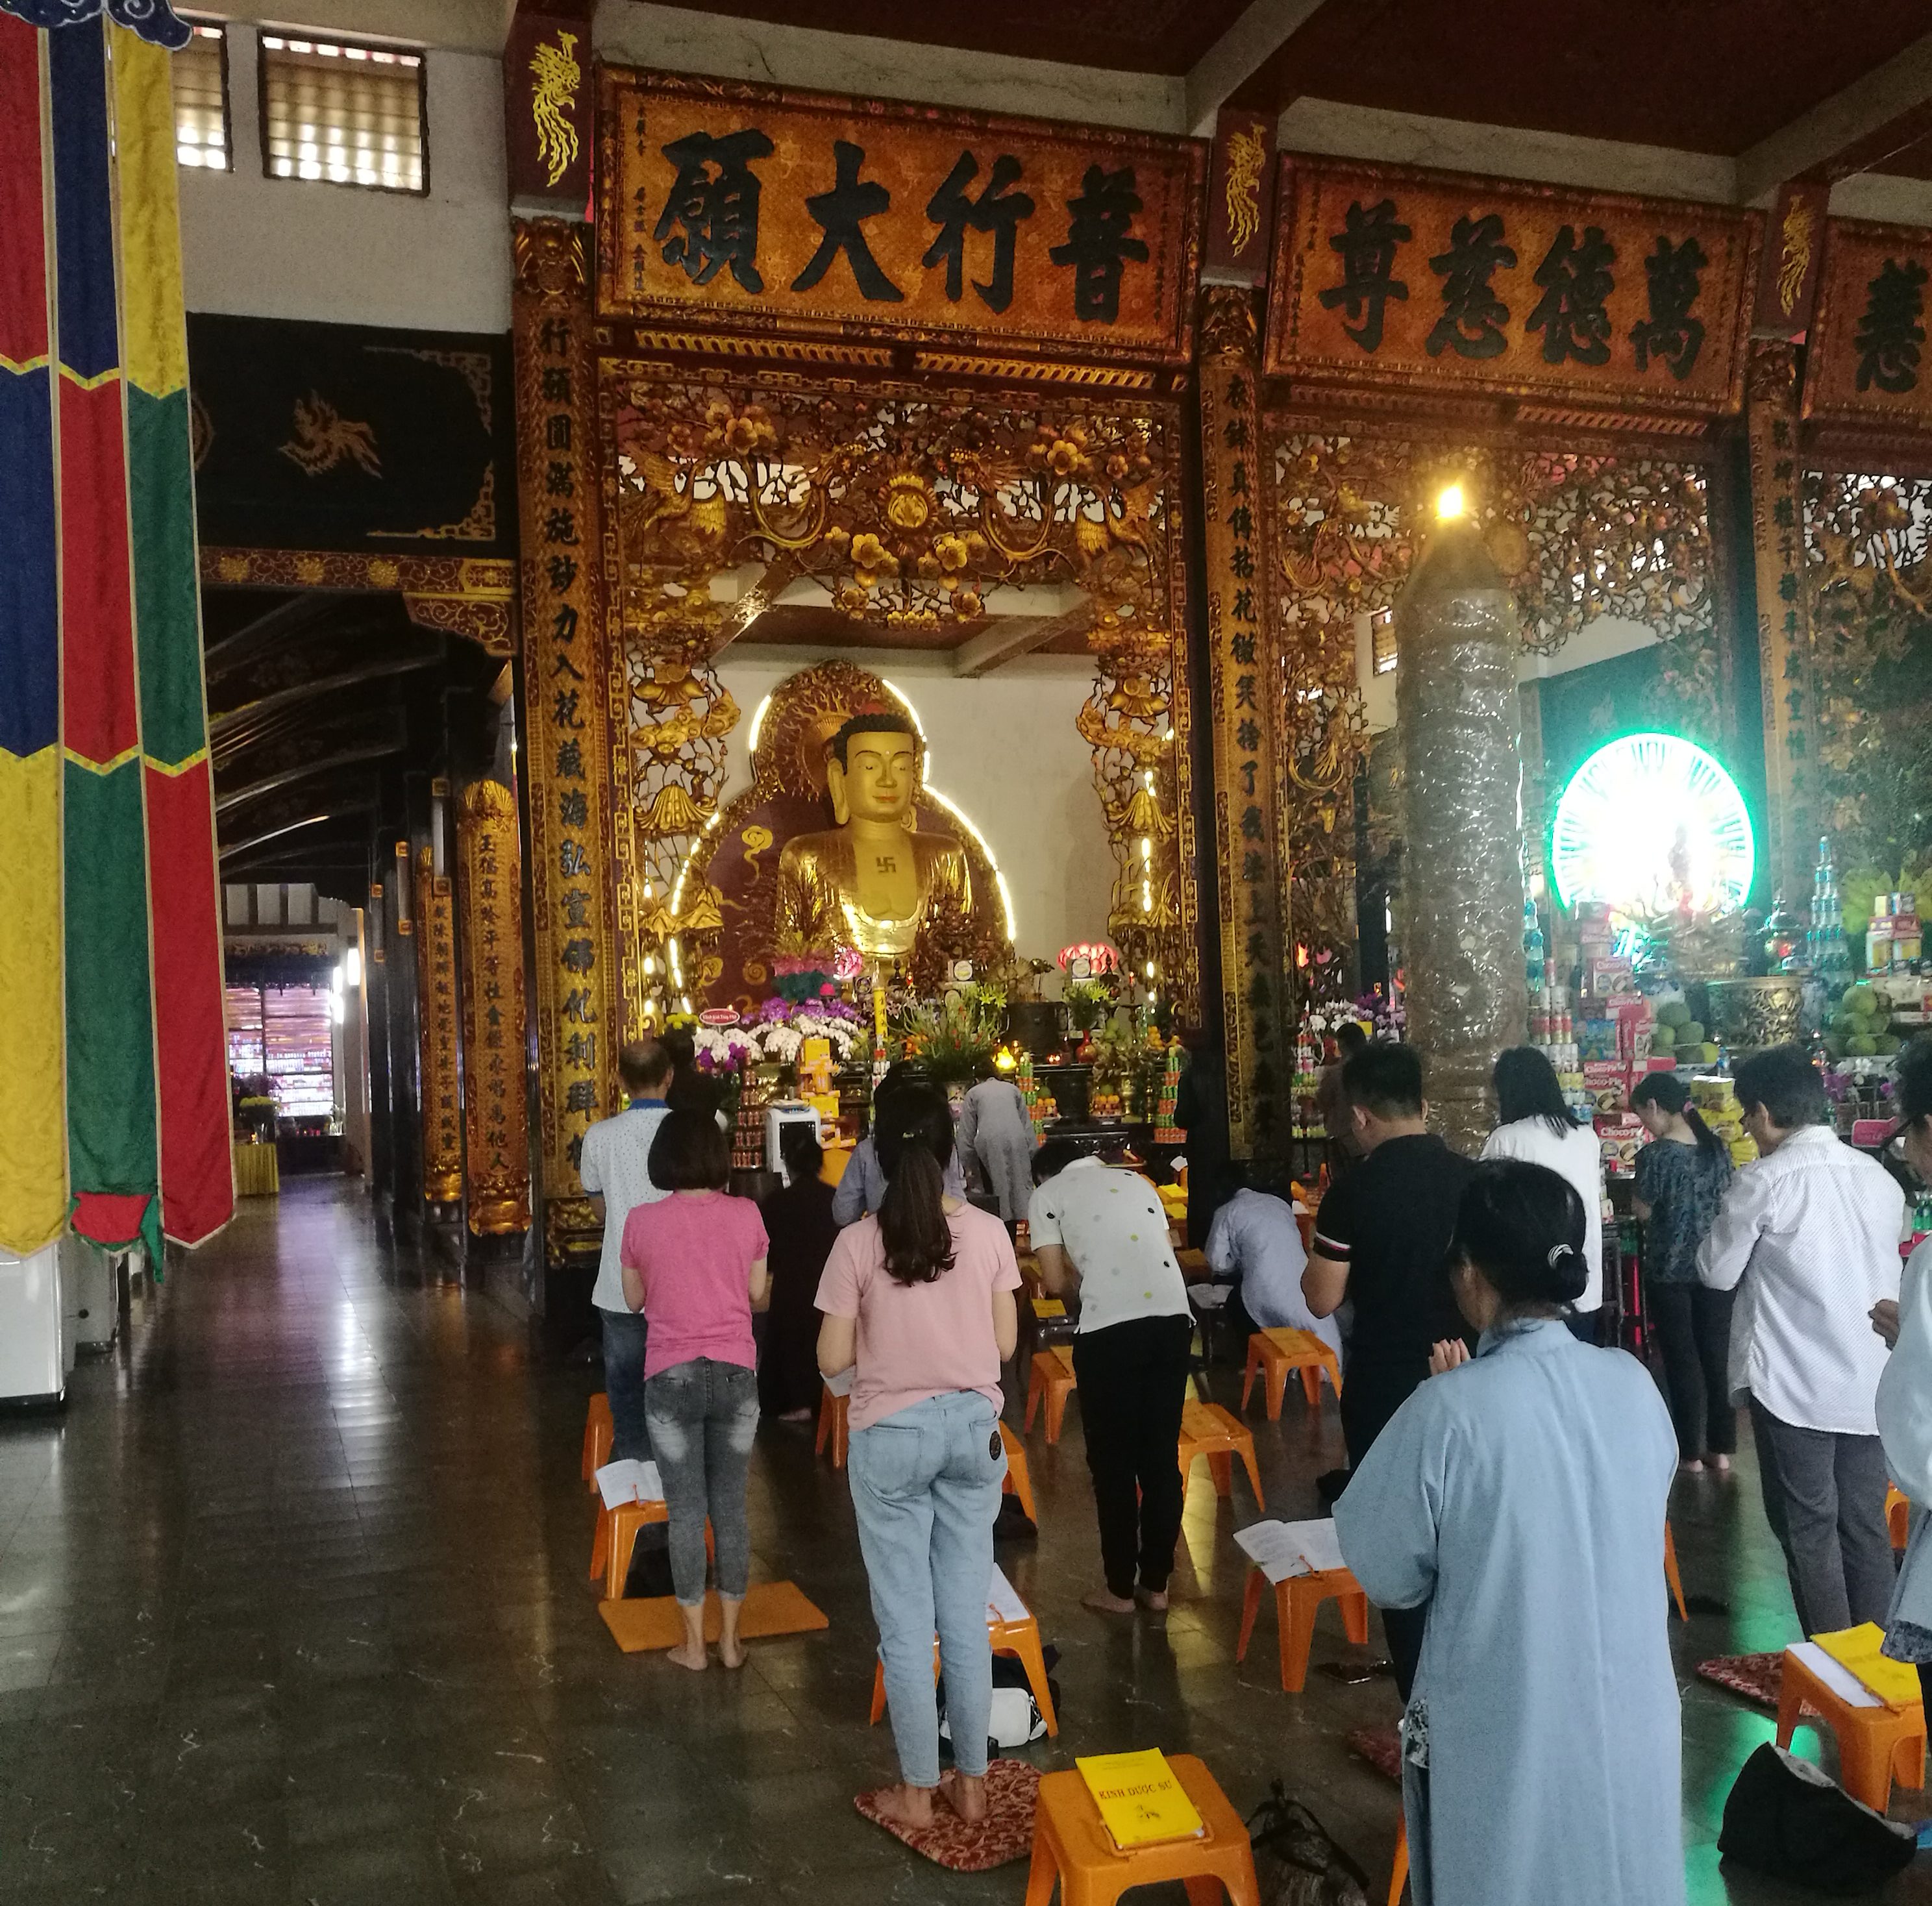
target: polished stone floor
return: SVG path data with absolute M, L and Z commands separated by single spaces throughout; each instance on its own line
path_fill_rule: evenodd
M 695 1677 L 611 1644 L 586 1578 L 592 1515 L 578 1472 L 588 1372 L 544 1357 L 530 1330 L 476 1291 L 379 1244 L 357 1189 L 338 1181 L 293 1181 L 136 1304 L 113 1354 L 83 1361 L 63 1416 L 0 1418 L 0 1902 L 290 1901 L 291 1906 L 541 1901 L 1021 1901 L 1024 1868 L 958 1878 L 922 1863 L 851 1811 L 850 1794 L 892 1774 L 888 1734 L 864 1726 L 874 1640 L 842 1478 L 813 1460 L 806 1432 L 773 1424 L 762 1433 L 752 1486 L 758 1571 L 795 1579 L 832 1617 L 828 1634 L 754 1644 L 748 1673 Z M 1188 1501 L 1186 1601 L 1165 1625 L 1108 1623 L 1078 1609 L 1094 1552 L 1076 1400 L 1058 1448 L 1030 1441 L 1043 1534 L 1002 1559 L 1062 1657 L 1064 1734 L 1039 1760 L 1150 1745 L 1201 1754 L 1244 1810 L 1280 1775 L 1383 1883 L 1396 1826 L 1395 1791 L 1345 1750 L 1348 1729 L 1395 1718 L 1390 1682 L 1347 1685 L 1316 1672 L 1301 1697 L 1280 1692 L 1268 1618 L 1246 1668 L 1232 1664 L 1240 1578 L 1231 1529 L 1252 1514 L 1245 1481 L 1222 1504 L 1200 1466 Z M 1719 1868 L 1714 1841 L 1730 1780 L 1771 1722 L 1688 1675 L 1703 1655 L 1781 1645 L 1796 1625 L 1746 1465 L 1738 1480 L 1680 1484 L 1673 1518 L 1688 1589 L 1728 1604 L 1676 1630 L 1684 1678 L 1685 1817 L 1694 1901 L 1798 1898 Z M 1316 1419 L 1293 1394 L 1279 1427 L 1256 1421 L 1271 1511 L 1314 1513 L 1313 1476 L 1342 1460 L 1333 1406 Z M 1932 1901 L 1932 1874 L 1911 1873 L 1883 1897 Z M 1316 1662 L 1354 1655 L 1324 1616 Z

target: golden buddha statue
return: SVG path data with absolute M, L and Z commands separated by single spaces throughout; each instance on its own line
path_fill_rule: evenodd
M 969 863 L 960 842 L 951 836 L 910 830 L 922 767 L 921 743 L 908 718 L 897 711 L 873 709 L 850 717 L 826 745 L 826 777 L 836 825 L 829 830 L 795 836 L 784 846 L 778 867 L 772 950 L 782 956 L 855 950 L 868 960 L 905 959 L 924 942 L 964 951 L 970 942 L 973 896 Z

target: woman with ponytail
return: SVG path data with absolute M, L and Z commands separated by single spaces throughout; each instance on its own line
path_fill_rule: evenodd
M 1726 1365 L 1736 1291 L 1714 1289 L 1698 1280 L 1697 1251 L 1715 1220 L 1733 1174 L 1728 1148 L 1699 1115 L 1684 1081 L 1670 1072 L 1646 1075 L 1631 1094 L 1631 1105 L 1652 1139 L 1638 1154 L 1632 1211 L 1644 1226 L 1645 1300 L 1663 1361 L 1665 1389 L 1678 1438 L 1681 1468 L 1727 1473 L 1736 1441 L 1736 1411 L 1731 1401 Z
M 986 1610 L 993 1568 L 993 1536 L 1006 1467 L 1000 1428 L 1000 1366 L 1017 1346 L 1018 1269 L 1004 1224 L 945 1191 L 955 1139 L 946 1099 L 932 1088 L 910 1086 L 878 1107 L 874 1136 L 886 1187 L 880 1209 L 840 1232 L 818 1289 L 820 1370 L 829 1378 L 851 1370 L 848 1475 L 870 1589 L 902 1781 L 880 1797 L 880 1811 L 902 1825 L 930 1826 L 938 1792 L 964 1820 L 982 1820 L 992 1682 Z M 937 1633 L 956 1769 L 942 1788 L 932 1664 Z
M 1584 1345 L 1563 1322 L 1586 1282 L 1584 1208 L 1574 1187 L 1550 1168 L 1514 1160 L 1482 1163 L 1462 1196 L 1450 1257 L 1457 1306 L 1481 1336 L 1473 1358 L 1460 1337 L 1437 1345 L 1428 1379 L 1403 1403 L 1355 1469 L 1334 1510 L 1342 1554 L 1372 1603 L 1426 1613 L 1421 1655 L 1402 1728 L 1404 1801 L 1414 1898 L 1424 1906 L 1683 1906 L 1679 1698 L 1670 1652 L 1663 1581 L 1665 1515 L 1676 1453 L 1669 1417 L 1646 1370 L 1626 1352 Z

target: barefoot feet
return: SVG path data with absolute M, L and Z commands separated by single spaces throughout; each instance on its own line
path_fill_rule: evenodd
M 882 1819 L 916 1830 L 929 1828 L 934 1823 L 934 1789 L 914 1787 L 903 1783 L 879 1790 L 874 1799 Z
M 1168 1592 L 1166 1590 L 1155 1591 L 1143 1586 L 1136 1589 L 1134 1599 L 1140 1607 L 1150 1613 L 1166 1613 L 1170 1604 Z
M 1090 1592 L 1082 1597 L 1082 1606 L 1092 1611 L 1110 1614 L 1132 1614 L 1137 1605 L 1132 1597 L 1118 1597 L 1103 1588 Z
M 686 1639 L 668 1651 L 668 1658 L 680 1667 L 694 1672 L 704 1671 L 709 1665 L 708 1649 L 701 1640 L 694 1643 Z
M 942 1774 L 940 1792 L 953 1812 L 967 1824 L 976 1824 L 986 1820 L 988 1811 L 984 1776 L 968 1776 L 952 1769 Z

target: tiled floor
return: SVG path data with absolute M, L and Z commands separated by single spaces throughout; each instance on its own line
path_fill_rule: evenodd
M 63 1418 L 0 1418 L 0 1902 L 352 1902 L 734 1900 L 1020 1901 L 1024 1868 L 960 1879 L 921 1863 L 851 1811 L 851 1793 L 892 1773 L 888 1733 L 864 1727 L 874 1643 L 843 1479 L 813 1460 L 806 1432 L 774 1424 L 763 1433 L 752 1479 L 758 1567 L 796 1580 L 832 1617 L 827 1634 L 754 1645 L 748 1673 L 692 1679 L 655 1658 L 621 1656 L 598 1621 L 586 1574 L 592 1517 L 577 1466 L 589 1373 L 542 1359 L 526 1329 L 482 1297 L 380 1247 L 354 1187 L 298 1181 L 244 1216 L 136 1312 L 112 1357 L 83 1363 Z M 1058 1448 L 1029 1441 L 1043 1535 L 1001 1559 L 1062 1654 L 1063 1736 L 1040 1760 L 1148 1744 L 1200 1753 L 1244 1809 L 1280 1775 L 1381 1880 L 1397 1817 L 1394 1790 L 1345 1751 L 1348 1729 L 1395 1718 L 1389 1682 L 1348 1687 L 1316 1673 L 1300 1698 L 1280 1691 L 1268 1617 L 1246 1669 L 1232 1663 L 1240 1580 L 1230 1530 L 1252 1514 L 1244 1481 L 1226 1505 L 1198 1469 L 1186 1523 L 1190 1600 L 1166 1625 L 1106 1623 L 1078 1610 L 1094 1553 L 1076 1401 Z M 1688 1676 L 1704 1655 L 1780 1645 L 1796 1633 L 1788 1598 L 1749 1479 L 1681 1487 L 1673 1518 L 1688 1588 L 1730 1603 L 1678 1631 L 1685 1679 L 1686 1818 L 1694 1901 L 1796 1898 L 1718 1868 L 1713 1840 L 1732 1774 L 1771 1723 Z M 1279 1427 L 1256 1421 L 1271 1511 L 1312 1513 L 1312 1476 L 1342 1459 L 1333 1406 L 1315 1419 L 1293 1391 Z M 1932 1900 L 1932 1876 L 1896 1882 L 1888 1900 Z M 1325 1616 L 1316 1661 L 1352 1654 Z

